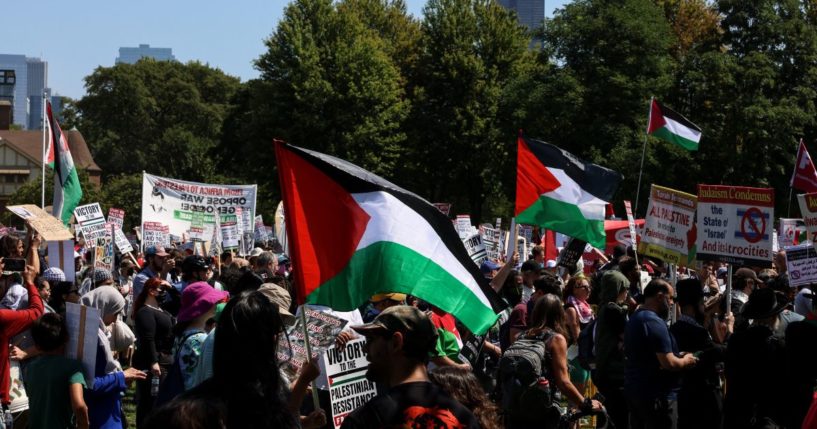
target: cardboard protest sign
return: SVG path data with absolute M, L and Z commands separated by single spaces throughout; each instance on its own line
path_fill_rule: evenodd
M 65 321 L 67 330 L 69 334 L 69 340 L 66 349 L 66 356 L 81 362 L 83 366 L 85 378 L 88 385 L 93 385 L 95 374 L 98 334 L 100 315 L 98 309 L 68 302 L 66 302 L 66 312 Z
M 108 213 L 108 217 L 107 221 L 114 224 L 120 229 L 122 229 L 124 224 L 125 211 L 121 209 L 114 208 L 110 208 Z
M 85 241 L 85 247 L 90 249 L 96 246 L 98 239 L 104 238 L 107 231 L 105 218 L 99 203 L 92 203 L 75 208 L 74 214 L 79 224 L 82 235 Z
M 485 339 L 485 335 L 474 335 L 472 332 L 464 341 L 458 357 L 459 357 L 460 362 L 467 362 L 474 368 L 475 368 L 484 344 Z
M 637 235 L 635 222 L 630 201 L 626 200 L 624 201 L 625 209 L 628 221 L 628 226 L 630 234 L 630 245 L 633 249 L 637 248 L 638 235 Z
M 774 190 L 770 188 L 757 188 L 698 184 L 697 231 L 697 260 L 714 260 L 732 264 L 765 267 L 772 266 L 772 236 L 774 213 Z
M 121 253 L 133 252 L 133 247 L 127 239 L 123 231 L 125 212 L 124 210 L 115 208 L 110 208 L 108 214 L 108 223 L 114 224 L 114 242 Z
M 786 263 L 789 276 L 789 283 L 791 287 L 795 287 L 808 284 L 817 283 L 817 252 L 811 243 L 807 243 L 799 245 L 786 247 Z
M 142 229 L 142 242 L 143 250 L 151 246 L 155 246 L 160 247 L 165 246 L 169 239 L 167 234 L 165 225 L 158 222 L 143 222 Z
M 311 349 L 313 355 L 318 355 L 328 348 L 335 344 L 335 340 L 349 321 L 328 314 L 313 310 L 306 307 L 305 314 Z M 307 359 L 303 324 L 299 312 L 304 310 L 304 306 L 300 306 L 298 312 L 296 322 L 288 331 L 286 336 L 280 336 L 277 351 L 279 362 L 283 362 L 282 369 L 291 380 L 296 379 L 298 371 Z M 291 356 L 286 353 L 290 352 Z
M 694 195 L 659 186 L 652 185 L 645 223 L 638 250 L 642 254 L 659 258 L 676 265 L 688 266 L 695 257 L 695 239 L 694 232 L 695 225 L 694 221 L 697 207 L 697 197 Z
M 254 218 L 251 213 L 245 210 L 237 211 L 238 222 L 240 231 L 240 252 L 242 255 L 246 255 L 250 253 L 255 244 L 254 224 Z
M 170 234 L 180 237 L 190 229 L 193 213 L 204 213 L 203 224 L 214 224 L 215 213 L 220 215 L 222 221 L 235 220 L 236 210 L 239 208 L 250 213 L 250 218 L 254 218 L 256 202 L 257 185 L 232 185 L 208 184 L 185 181 L 144 174 L 142 192 L 142 222 L 157 222 L 168 226 Z
M 517 236 L 517 246 L 516 250 L 518 253 L 520 261 L 527 260 L 529 255 L 528 247 L 528 243 L 526 239 L 521 236 Z
M 817 235 L 817 193 L 799 194 L 797 197 L 801 213 L 806 228 L 808 232 L 808 241 L 814 242 Z
M 791 218 L 781 218 L 779 221 L 779 238 L 778 240 L 779 246 L 786 247 L 800 244 L 807 241 L 807 228 L 803 219 Z
M 526 243 L 528 243 L 532 248 L 533 228 L 533 227 L 529 225 L 520 225 L 520 228 L 519 233 L 521 237 L 525 238 Z M 520 257 L 521 259 L 524 255 L 520 253 Z
M 285 214 L 283 206 L 283 202 L 279 202 L 274 217 L 274 223 L 273 227 L 274 235 L 281 247 L 281 253 L 289 254 L 288 245 L 288 241 L 286 229 L 285 224 Z M 273 234 L 269 235 L 272 236 Z
M 500 231 L 497 229 L 492 227 L 488 224 L 485 224 L 480 227 L 480 234 L 485 247 L 487 258 L 493 261 L 499 260 L 501 252 L 500 241 Z
M 575 271 L 577 262 L 582 256 L 585 251 L 587 243 L 583 241 L 575 238 L 571 238 L 559 254 L 557 265 L 567 268 L 571 272 Z
M 346 347 L 339 349 L 335 347 L 329 348 L 323 358 L 327 378 L 332 410 L 332 422 L 335 429 L 339 428 L 347 415 L 364 404 L 377 395 L 377 390 L 373 382 L 366 379 L 365 375 L 368 368 L 368 363 L 364 349 L 365 339 L 361 338 L 347 343 Z
M 446 216 L 449 216 L 451 207 L 453 205 L 450 203 L 433 203 L 434 206 L 442 213 Z
M 50 241 L 73 240 L 73 236 L 60 220 L 54 217 L 35 205 L 19 205 L 15 206 L 7 206 L 7 209 L 28 222 L 42 237 L 45 241 Z M 7 235 L 11 233 L 10 229 L 6 228 L 6 234 L 1 235 Z
M 65 240 L 63 241 L 48 241 L 48 262 L 50 266 L 60 268 L 64 273 L 66 277 L 66 281 L 75 281 L 74 240 Z
M 479 234 L 473 234 L 462 241 L 468 253 L 471 258 L 477 265 L 481 265 L 483 261 L 487 258 L 486 248 Z
M 94 250 L 94 267 L 108 271 L 112 271 L 114 267 L 114 246 L 113 233 L 115 225 L 108 223 L 106 225 L 106 234 L 102 238 L 98 238 Z

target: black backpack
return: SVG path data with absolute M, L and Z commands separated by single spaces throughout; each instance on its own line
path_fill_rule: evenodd
M 551 357 L 547 347 L 554 334 L 550 329 L 542 333 L 534 336 L 529 336 L 527 332 L 523 333 L 505 352 L 499 361 L 498 383 L 501 408 L 508 417 L 516 421 L 544 423 L 550 421 L 555 417 L 558 423 L 559 412 L 554 403 L 553 390 L 555 386 L 550 373 Z
M 595 355 L 594 351 L 595 341 L 595 335 L 596 317 L 581 330 L 577 340 L 578 352 L 578 361 L 580 366 L 587 371 L 595 369 Z

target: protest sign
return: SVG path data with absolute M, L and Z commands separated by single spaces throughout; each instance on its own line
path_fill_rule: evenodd
M 242 255 L 246 255 L 250 253 L 255 244 L 254 224 L 254 218 L 250 212 L 245 210 L 237 211 L 238 222 L 240 229 L 240 252 Z
M 433 203 L 434 206 L 442 213 L 446 216 L 449 216 L 451 207 L 453 205 L 450 203 Z
M 474 335 L 472 332 L 463 342 L 458 359 L 459 357 L 460 362 L 468 362 L 472 368 L 476 368 L 478 359 L 483 347 L 485 339 L 485 335 Z
M 339 428 L 347 415 L 364 404 L 377 395 L 377 391 L 374 383 L 366 379 L 365 375 L 368 368 L 368 363 L 365 350 L 365 339 L 361 338 L 348 342 L 345 348 L 329 348 L 323 358 L 327 378 L 332 410 L 332 422 L 335 429 Z
M 69 302 L 66 302 L 66 312 L 65 321 L 69 338 L 66 350 L 66 356 L 82 363 L 85 377 L 87 384 L 93 386 L 95 375 L 99 323 L 100 317 L 99 310 L 93 307 L 89 307 Z
M 35 205 L 19 205 L 15 206 L 8 206 L 7 209 L 28 222 L 42 237 L 45 241 L 50 241 L 73 240 L 73 236 L 60 220 L 54 217 Z M 11 232 L 7 228 L 7 234 L 2 234 L 6 235 Z
M 112 271 L 114 267 L 114 246 L 113 233 L 115 225 L 111 223 L 106 223 L 106 233 L 102 238 L 98 238 L 94 250 L 94 267 L 108 271 Z
M 527 244 L 528 243 L 532 248 L 533 228 L 533 227 L 529 225 L 520 225 L 520 230 L 519 232 L 521 237 L 525 238 Z M 520 254 L 520 257 L 522 257 L 522 254 Z
M 520 261 L 527 260 L 529 258 L 528 243 L 526 239 L 521 236 L 517 236 L 517 246 L 516 250 L 519 256 Z
M 266 228 L 263 223 L 263 219 L 262 215 L 256 215 L 254 220 L 255 226 L 254 225 L 255 237 L 255 241 L 262 243 L 268 241 L 268 237 Z
M 482 237 L 478 234 L 473 234 L 462 241 L 468 253 L 471 258 L 477 265 L 481 265 L 486 258 L 487 254 L 486 248 L 482 240 Z
M 582 256 L 585 251 L 587 242 L 574 238 L 570 238 L 570 239 L 560 253 L 558 258 L 557 265 L 567 268 L 570 272 L 574 272 L 576 269 L 576 265 L 578 261 Z
M 457 215 L 456 218 L 455 228 L 458 232 L 461 239 L 465 238 L 470 234 L 472 225 L 471 222 L 470 215 L 466 214 L 464 215 Z
M 85 241 L 85 247 L 90 249 L 96 246 L 98 238 L 104 239 L 107 230 L 105 218 L 99 203 L 92 203 L 75 208 L 74 213 Z
M 274 217 L 274 222 L 273 227 L 274 235 L 281 247 L 281 253 L 289 254 L 288 245 L 288 241 L 286 229 L 285 224 L 285 215 L 282 200 L 278 205 Z
M 797 197 L 802 217 L 808 232 L 808 240 L 814 242 L 817 235 L 817 193 L 799 194 Z
M 239 238 L 240 238 L 238 229 L 237 222 L 233 221 L 223 222 L 220 225 L 222 245 L 224 249 L 235 249 L 239 247 Z
M 170 234 L 180 237 L 190 229 L 193 213 L 203 213 L 203 224 L 214 224 L 214 214 L 219 214 L 222 221 L 235 220 L 237 208 L 250 213 L 250 218 L 254 218 L 256 201 L 257 185 L 229 185 L 197 183 L 155 176 L 145 173 L 143 177 L 142 200 L 142 222 L 157 222 L 168 226 Z
M 789 218 L 781 218 L 779 221 L 779 234 L 778 245 L 782 247 L 786 247 L 800 244 L 807 241 L 807 229 L 803 219 Z
M 191 216 L 190 229 L 189 227 L 188 234 L 189 238 L 194 241 L 204 241 L 206 236 L 205 234 L 204 213 L 198 212 L 194 212 Z
M 282 369 L 291 380 L 296 379 L 298 371 L 307 359 L 304 335 L 303 319 L 299 312 L 304 310 L 304 306 L 300 306 L 295 324 L 289 329 L 286 336 L 280 336 L 277 351 L 279 362 L 283 362 Z M 313 355 L 318 355 L 328 348 L 335 344 L 335 339 L 346 325 L 347 321 L 329 314 L 307 308 L 305 313 L 306 319 L 306 329 L 309 333 L 309 340 Z M 291 353 L 290 357 L 287 352 Z
M 74 246 L 74 240 L 65 240 L 63 241 L 48 241 L 48 259 L 49 265 L 60 268 L 64 273 L 66 277 L 66 281 L 75 282 L 75 269 Z
M 125 211 L 121 209 L 113 208 L 109 209 L 108 217 L 107 221 L 112 223 L 116 225 L 120 229 L 122 229 L 124 224 Z
M 659 258 L 676 265 L 688 266 L 695 257 L 695 238 L 690 231 L 694 230 L 694 222 L 697 205 L 697 197 L 694 195 L 659 186 L 652 185 L 649 203 L 641 240 L 638 246 L 638 251 L 644 255 Z
M 107 221 L 115 226 L 113 235 L 116 246 L 121 253 L 133 252 L 133 248 L 123 232 L 123 230 L 125 211 L 121 209 L 114 208 L 110 208 Z
M 625 209 L 628 221 L 628 225 L 630 236 L 630 245 L 633 249 L 637 249 L 637 245 L 638 237 L 636 231 L 636 227 L 631 205 L 630 201 L 626 200 L 624 201 Z
M 165 225 L 158 222 L 143 222 L 142 229 L 142 242 L 143 250 L 151 246 L 161 247 L 165 246 L 168 241 Z
M 817 252 L 810 242 L 805 244 L 786 247 L 786 263 L 789 276 L 789 287 L 795 287 L 815 283 L 817 283 Z
M 772 260 L 772 236 L 774 213 L 774 190 L 770 188 L 757 188 L 698 184 L 697 231 L 697 260 L 712 260 L 741 265 L 750 265 L 760 267 L 770 267 Z
M 488 224 L 485 224 L 480 227 L 480 232 L 486 251 L 487 258 L 493 261 L 498 261 L 501 253 L 500 242 L 500 231 L 492 227 Z

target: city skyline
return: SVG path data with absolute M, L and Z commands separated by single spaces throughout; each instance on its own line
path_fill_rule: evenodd
M 37 2 L 13 2 L 5 6 L 9 16 L 29 16 L 47 10 L 46 20 L 50 25 L 32 30 L 27 20 L 12 20 L 0 27 L 0 37 L 11 42 L 4 46 L 1 54 L 16 54 L 41 59 L 48 63 L 48 86 L 53 94 L 79 99 L 85 94 L 83 78 L 91 74 L 97 66 L 109 67 L 114 65 L 120 47 L 138 46 L 142 44 L 172 49 L 176 59 L 181 62 L 200 61 L 246 81 L 257 77 L 258 73 L 253 67 L 253 63 L 266 49 L 263 41 L 272 34 L 281 18 L 287 1 L 281 0 L 241 0 L 228 9 L 214 3 L 204 3 L 192 8 L 173 2 L 146 0 L 142 2 L 117 4 L 115 8 L 101 0 L 87 0 L 80 9 L 74 4 L 52 0 L 42 0 Z M 414 16 L 421 16 L 425 0 L 406 0 L 407 11 Z M 543 1 L 545 5 L 545 16 L 552 16 L 553 10 L 562 7 L 566 0 Z

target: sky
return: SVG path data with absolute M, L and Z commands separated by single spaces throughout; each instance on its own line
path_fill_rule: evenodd
M 135 47 L 141 44 L 172 49 L 176 59 L 184 62 L 196 60 L 220 69 L 245 81 L 259 76 L 251 63 L 264 52 L 263 40 L 271 35 L 282 16 L 287 0 L 234 0 L 230 2 L 210 0 L 141 0 L 137 1 L 97 0 L 14 0 L 3 3 L 3 14 L 6 18 L 0 26 L 0 53 L 42 58 L 49 63 L 48 83 L 53 93 L 80 99 L 85 93 L 83 78 L 92 73 L 97 66 L 113 66 L 119 47 Z M 405 0 L 410 14 L 420 17 L 426 0 Z M 551 16 L 554 9 L 562 6 L 567 0 L 545 0 L 546 15 Z M 47 25 L 38 25 L 37 21 L 45 21 Z

